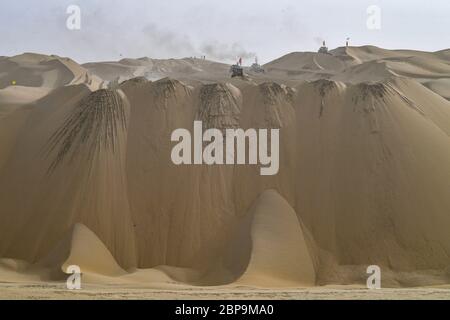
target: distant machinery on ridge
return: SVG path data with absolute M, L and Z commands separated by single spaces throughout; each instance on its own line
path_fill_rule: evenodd
M 265 73 L 265 71 L 263 67 L 258 63 L 258 59 L 259 58 L 255 57 L 255 62 L 251 65 L 250 70 L 251 71 L 257 73 Z
M 326 44 L 324 39 L 322 45 L 319 49 L 318 52 L 321 53 L 328 54 L 328 46 L 327 48 Z

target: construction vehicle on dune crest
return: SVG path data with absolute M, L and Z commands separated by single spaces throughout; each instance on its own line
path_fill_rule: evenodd
M 237 63 L 232 65 L 230 68 L 231 77 L 243 77 L 244 75 L 242 65 L 242 58 L 239 58 L 238 62 Z

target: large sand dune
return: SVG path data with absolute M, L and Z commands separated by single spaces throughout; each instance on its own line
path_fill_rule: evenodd
M 54 88 L 70 84 L 85 83 L 95 90 L 99 85 L 100 79 L 92 75 L 85 69 L 74 61 L 69 58 L 64 58 L 52 55 L 50 56 L 40 54 L 26 53 L 21 55 L 12 57 L 0 57 L 0 90 L 12 84 L 29 87 L 35 87 Z
M 70 60 L 31 54 L 0 59 L 0 254 L 2 258 L 0 280 L 8 281 L 16 274 L 18 279 L 60 280 L 68 264 L 79 264 L 87 281 L 175 288 L 185 285 L 226 285 L 273 287 L 365 283 L 367 265 L 376 264 L 382 266 L 385 286 L 406 286 L 450 283 L 448 268 L 450 261 L 450 105 L 449 101 L 450 59 L 447 51 L 431 53 L 406 50 L 388 50 L 367 46 L 334 49 L 330 54 L 291 53 L 265 65 L 266 73 L 258 74 L 248 71 L 245 78 L 229 78 L 228 65 L 192 58 L 178 60 L 126 59 L 116 62 L 91 63 L 81 66 Z M 207 128 L 280 128 L 280 170 L 276 176 L 260 176 L 259 166 L 241 165 L 209 166 L 205 165 L 175 166 L 171 160 L 171 132 L 178 128 L 192 129 L 194 120 L 202 120 Z M 121 84 L 107 89 L 108 84 L 118 79 Z

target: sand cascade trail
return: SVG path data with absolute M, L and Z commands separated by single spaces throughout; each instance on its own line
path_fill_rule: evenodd
M 450 56 L 444 52 L 431 53 L 402 50 L 393 51 L 367 46 L 334 49 L 329 55 L 312 53 L 292 53 L 267 64 L 265 74 L 248 73 L 247 77 L 230 79 L 225 65 L 209 61 L 132 59 L 115 62 L 92 63 L 81 66 L 72 61 L 28 54 L 17 57 L 0 59 L 0 70 L 26 78 L 30 69 L 37 79 L 13 88 L 5 76 L 0 77 L 0 280 L 13 278 L 51 281 L 64 279 L 65 268 L 71 264 L 79 265 L 89 282 L 161 286 L 194 285 L 203 286 L 228 284 L 263 287 L 299 287 L 330 284 L 365 284 L 367 266 L 375 264 L 383 269 L 383 285 L 395 287 L 450 284 L 450 110 L 447 84 L 450 79 Z M 280 129 L 280 165 L 278 175 L 261 177 L 258 165 L 173 165 L 170 156 L 174 143 L 169 139 L 173 130 L 183 127 L 191 131 L 195 120 L 201 120 L 206 128 L 267 128 Z M 122 77 L 119 85 L 107 88 L 107 82 Z

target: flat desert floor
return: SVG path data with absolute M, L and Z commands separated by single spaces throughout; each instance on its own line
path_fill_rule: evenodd
M 114 286 L 106 286 L 86 285 L 80 290 L 67 290 L 64 283 L 0 283 L 0 299 L 55 299 L 59 300 L 72 299 L 90 300 L 119 299 L 147 299 L 151 300 L 168 299 L 192 300 L 203 299 L 216 299 L 220 300 L 235 299 L 251 300 L 256 299 L 283 300 L 325 300 L 329 299 L 348 300 L 419 300 L 423 299 L 444 300 L 450 300 L 450 288 L 446 287 L 414 288 L 405 288 L 397 289 L 386 288 L 370 290 L 361 287 L 351 286 L 319 287 L 304 289 L 281 289 L 277 290 L 271 289 L 209 287 L 192 287 L 174 290 L 131 288 L 126 288 Z

